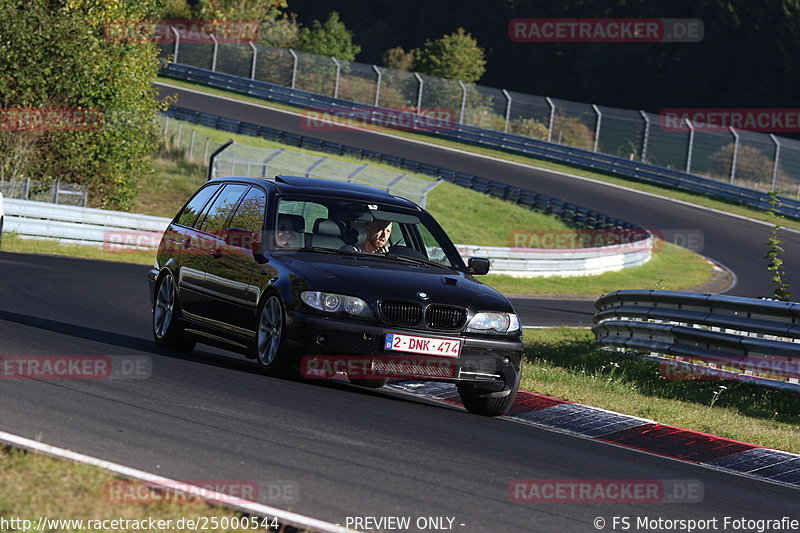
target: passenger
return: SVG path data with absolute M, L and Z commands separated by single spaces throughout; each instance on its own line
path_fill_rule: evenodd
M 387 246 L 392 228 L 392 221 L 374 220 L 366 226 L 367 235 L 363 244 L 357 247 L 358 251 L 370 253 L 386 253 L 389 251 Z
M 276 235 L 276 243 L 281 247 L 285 247 L 289 245 L 295 237 L 296 232 L 291 219 L 285 216 L 279 216 L 278 221 Z

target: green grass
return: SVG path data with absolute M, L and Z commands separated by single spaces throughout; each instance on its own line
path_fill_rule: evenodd
M 99 468 L 38 454 L 0 448 L 0 509 L 0 515 L 6 519 L 17 518 L 32 520 L 34 525 L 27 531 L 35 531 L 40 517 L 52 519 L 101 520 L 125 519 L 130 520 L 142 520 L 151 517 L 155 520 L 172 520 L 172 526 L 158 531 L 185 533 L 187 528 L 177 529 L 177 521 L 182 518 L 202 516 L 224 518 L 242 517 L 242 514 L 220 506 L 212 506 L 199 499 L 183 500 L 178 497 L 166 502 L 157 500 L 159 495 L 144 487 L 136 490 L 135 495 L 146 493 L 153 494 L 152 501 L 146 503 L 128 502 L 119 503 L 110 498 L 108 488 L 120 482 L 119 478 L 107 471 Z M 74 532 L 100 530 L 92 527 L 56 527 L 51 526 L 47 531 Z M 214 531 L 248 531 L 248 529 L 218 528 Z M 0 531 L 22 531 L 21 526 L 14 529 L 0 528 Z M 140 528 L 119 528 L 114 531 L 134 531 Z
M 728 282 L 722 278 L 712 287 L 708 286 L 711 265 L 703 258 L 681 247 L 659 241 L 660 243 L 649 262 L 643 265 L 593 276 L 575 277 L 522 278 L 501 275 L 485 275 L 480 280 L 506 294 L 545 294 L 577 295 L 598 297 L 605 293 L 620 289 L 652 289 L 713 291 L 725 288 Z
M 112 250 L 99 246 L 79 244 L 67 244 L 53 240 L 21 238 L 13 233 L 3 233 L 2 251 L 15 253 L 52 255 L 74 257 L 140 264 L 153 265 L 155 256 L 155 251 L 139 250 Z
M 465 151 L 489 156 L 538 168 L 553 170 L 663 196 L 714 209 L 771 223 L 775 220 L 767 213 L 757 209 L 715 198 L 676 190 L 603 173 L 576 168 L 568 165 L 546 161 L 493 149 L 470 145 L 411 132 L 392 130 L 391 135 L 398 137 L 418 140 L 430 144 L 454 148 Z M 163 77 L 159 77 L 158 81 L 185 88 L 193 89 L 274 108 L 298 112 L 300 108 L 271 102 L 258 98 L 246 96 L 193 83 Z M 800 221 L 786 219 L 780 222 L 786 227 L 800 230 Z
M 669 380 L 664 378 L 658 363 L 629 357 L 620 352 L 608 351 L 590 343 L 595 337 L 589 329 L 556 328 L 524 331 L 525 359 L 521 389 L 669 424 L 754 444 L 800 454 L 800 397 L 796 394 L 743 383 L 723 381 Z

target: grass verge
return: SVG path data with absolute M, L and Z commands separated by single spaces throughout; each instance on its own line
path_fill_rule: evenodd
M 589 329 L 555 328 L 525 331 L 525 361 L 521 389 L 589 405 L 754 444 L 800 454 L 800 395 L 742 383 L 725 381 L 671 380 L 665 378 L 657 363 L 629 357 L 620 352 L 608 351 L 590 343 L 595 337 Z
M 553 170 L 654 194 L 722 211 L 763 221 L 772 224 L 774 221 L 768 213 L 757 209 L 715 198 L 681 191 L 593 171 L 584 170 L 564 164 L 546 161 L 493 149 L 475 146 L 411 132 L 392 130 L 392 136 L 417 140 L 430 144 L 454 148 L 464 151 L 479 154 L 548 170 Z M 181 87 L 227 97 L 272 108 L 298 112 L 301 108 L 276 103 L 198 84 L 163 77 L 159 77 L 157 81 Z M 782 225 L 789 228 L 800 230 L 800 221 L 786 219 L 781 221 Z
M 178 521 L 185 518 L 216 517 L 220 526 L 230 525 L 232 518 L 235 523 L 242 519 L 242 514 L 224 507 L 211 505 L 195 497 L 183 497 L 173 493 L 158 493 L 147 487 L 120 480 L 117 476 L 100 468 L 36 453 L 28 453 L 13 449 L 0 449 L 0 484 L 4 489 L 0 494 L 0 515 L 7 520 L 14 518 L 33 521 L 28 531 L 35 531 L 40 517 L 46 517 L 52 522 L 42 531 L 77 532 L 91 530 L 137 531 L 152 529 L 147 525 L 150 519 L 172 521 L 167 528 L 158 527 L 158 531 L 182 533 L 197 528 L 179 527 Z M 144 525 L 137 527 L 130 523 L 125 527 L 119 522 L 120 527 L 91 525 L 106 520 L 141 520 Z M 252 531 L 252 528 L 215 527 L 214 531 Z M 23 526 L 15 527 L 8 529 L 0 527 L 0 531 L 26 531 Z M 114 498 L 119 494 L 135 495 L 138 501 L 131 501 L 128 497 Z M 82 528 L 75 522 L 69 525 L 68 520 L 83 520 Z M 114 492 L 121 486 L 128 490 Z M 57 525 L 54 520 L 65 520 Z M 279 531 L 271 528 L 265 531 Z

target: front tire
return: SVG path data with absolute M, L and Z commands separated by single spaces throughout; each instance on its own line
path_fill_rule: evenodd
M 469 383 L 458 383 L 457 387 L 462 403 L 468 412 L 484 416 L 501 416 L 507 413 L 513 404 L 516 398 L 519 386 L 522 371 L 518 371 L 514 386 L 509 389 L 504 390 L 509 392 L 504 396 L 493 396 L 487 393 L 483 392 L 473 384 Z
M 179 311 L 177 301 L 177 291 L 174 278 L 170 272 L 162 276 L 157 286 L 152 324 L 153 336 L 157 346 L 186 353 L 193 351 L 196 341 L 188 337 L 178 315 Z
M 255 358 L 261 371 L 269 375 L 289 375 L 290 366 L 286 360 L 286 351 L 284 346 L 285 328 L 285 322 L 283 306 L 278 296 L 273 294 L 268 296 L 261 306 L 258 320 L 256 342 L 254 348 Z

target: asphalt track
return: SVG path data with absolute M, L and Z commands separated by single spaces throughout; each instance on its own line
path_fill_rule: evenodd
M 755 297 L 771 295 L 774 287 L 765 257 L 768 226 L 744 219 L 588 180 L 574 178 L 561 174 L 410 141 L 368 131 L 348 129 L 309 129 L 299 116 L 219 96 L 156 84 L 162 94 L 179 94 L 178 106 L 213 113 L 230 118 L 397 156 L 472 174 L 559 198 L 602 212 L 610 214 L 669 235 L 684 236 L 701 235 L 702 248 L 697 251 L 711 258 L 734 272 L 739 282 L 728 294 Z M 800 267 L 800 233 L 788 231 L 784 238 L 786 270 L 792 283 L 791 290 L 800 295 L 800 277 L 791 275 Z M 570 304 L 579 307 L 591 314 L 591 304 Z M 559 307 L 561 316 L 567 316 L 570 310 Z
M 453 530 L 504 532 L 536 531 L 591 532 L 596 517 L 603 517 L 610 528 L 612 517 L 667 519 L 777 518 L 797 515 L 798 490 L 501 419 L 483 418 L 390 391 L 368 391 L 340 383 L 280 381 L 257 374 L 253 363 L 238 356 L 202 347 L 189 355 L 177 355 L 156 349 L 150 338 L 150 314 L 144 266 L 66 258 L 0 253 L 0 355 L 75 355 L 148 356 L 153 373 L 145 379 L 32 380 L 0 379 L 0 429 L 175 479 L 187 481 L 291 482 L 298 490 L 298 500 L 290 505 L 272 501 L 264 490 L 257 500 L 343 525 L 349 516 L 455 517 Z M 509 482 L 518 479 L 597 479 L 700 480 L 704 487 L 703 503 L 512 503 L 508 493 Z

